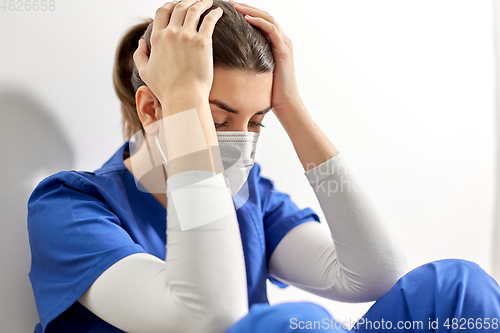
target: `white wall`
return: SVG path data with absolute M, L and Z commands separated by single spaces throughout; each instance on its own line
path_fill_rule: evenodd
M 500 239 L 500 65 L 500 2 L 496 0 L 493 0 L 493 24 L 495 56 L 495 127 L 496 143 L 495 148 L 496 152 L 495 169 L 495 186 L 494 205 L 495 209 L 494 224 L 494 229 L 492 234 L 493 246 L 492 256 L 491 260 L 492 264 L 492 276 L 499 281 L 500 279 L 500 242 L 496 241 L 496 240 Z
M 372 187 L 373 196 L 384 212 L 395 234 L 405 248 L 411 268 L 442 258 L 460 258 L 475 261 L 491 273 L 491 259 L 494 181 L 494 69 L 491 2 L 472 0 L 352 1 L 322 0 L 312 2 L 255 0 L 247 3 L 271 13 L 294 43 L 296 72 L 301 95 L 311 114 L 339 150 L 350 158 L 362 180 Z M 2 149 L 3 184 L 2 226 L 7 226 L 9 232 L 2 234 L 3 246 L 16 249 L 1 257 L 2 265 L 20 259 L 18 273 L 1 270 L 0 298 L 10 301 L 0 309 L 0 322 L 7 322 L 20 331 L 30 331 L 39 319 L 25 320 L 34 310 L 27 273 L 29 269 L 29 253 L 25 234 L 26 212 L 25 204 L 32 189 L 41 178 L 60 170 L 95 170 L 123 144 L 119 103 L 112 86 L 112 69 L 116 47 L 123 32 L 142 17 L 152 17 L 162 1 L 88 1 L 57 2 L 54 12 L 24 12 L 0 10 L 0 101 L 3 123 L 2 139 L 8 143 Z M 302 167 L 285 132 L 274 115 L 266 116 L 256 158 L 262 166 L 262 174 L 274 180 L 277 187 L 290 195 L 300 207 L 312 207 L 323 218 L 319 205 L 302 172 Z M 292 300 L 310 300 L 323 304 L 338 318 L 344 320 L 361 316 L 372 303 L 345 304 L 319 298 L 292 287 L 282 290 L 269 283 L 270 303 Z M 16 293 L 7 281 L 16 281 L 16 273 L 23 281 Z M 10 194 L 17 188 L 16 199 Z M 46 150 L 54 155 L 40 154 Z M 15 233 L 17 238 L 6 236 Z

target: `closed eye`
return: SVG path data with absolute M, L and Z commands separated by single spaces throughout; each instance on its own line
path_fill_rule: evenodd
M 218 128 L 222 127 L 227 126 L 227 122 L 223 122 L 225 123 L 214 123 L 215 127 Z M 256 126 L 265 127 L 262 123 L 254 122 L 250 122 L 251 127 L 252 126 Z
M 214 123 L 215 127 L 217 128 L 225 126 L 227 126 L 227 122 L 223 122 L 225 123 Z
M 265 127 L 262 123 L 256 122 L 251 122 L 249 123 L 253 126 L 256 126 Z

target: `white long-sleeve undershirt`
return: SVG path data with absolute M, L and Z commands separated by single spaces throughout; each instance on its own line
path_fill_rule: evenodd
M 222 332 L 246 314 L 248 304 L 242 245 L 235 213 L 218 221 L 190 230 L 182 231 L 171 210 L 173 206 L 168 190 L 206 178 L 204 171 L 189 171 L 169 177 L 167 181 L 168 213 L 166 262 L 150 254 L 136 254 L 123 258 L 105 271 L 79 300 L 83 305 L 107 322 L 127 332 Z M 318 222 L 305 222 L 289 231 L 280 242 L 270 258 L 269 271 L 272 276 L 287 283 L 327 298 L 348 302 L 372 301 L 383 295 L 408 270 L 404 253 L 397 242 L 388 231 L 382 215 L 372 203 L 365 189 L 357 183 L 356 190 L 331 192 L 327 186 L 317 186 L 323 182 L 340 185 L 341 181 L 355 183 L 357 179 L 345 162 L 342 155 L 338 154 L 305 173 L 314 189 L 330 230 L 329 234 Z
M 175 174 L 167 178 L 167 228 L 166 257 L 164 261 L 152 255 L 143 253 L 133 254 L 118 261 L 101 274 L 78 301 L 102 319 L 124 331 L 145 333 L 162 332 L 223 332 L 248 312 L 247 284 L 243 250 L 238 222 L 230 191 L 223 178 L 219 176 L 220 183 L 211 182 L 203 184 L 203 192 L 199 184 L 211 176 L 211 171 L 192 170 Z M 230 214 L 218 220 L 190 229 L 182 231 L 180 226 L 176 209 L 202 209 L 220 206 L 219 200 L 227 200 L 233 208 Z M 190 190 L 189 202 L 180 203 L 172 201 L 172 192 L 181 188 Z M 201 197 L 200 193 L 205 192 L 208 185 L 214 193 L 226 192 L 226 196 L 217 195 Z
M 277 246 L 270 259 L 269 266 L 270 275 L 284 282 L 323 297 L 344 302 L 363 302 L 374 301 L 384 294 L 408 271 L 408 267 L 405 254 L 398 241 L 391 234 L 385 223 L 385 219 L 382 213 L 375 205 L 362 183 L 341 153 L 337 154 L 317 167 L 304 172 L 316 194 L 330 230 L 329 234 L 318 222 L 306 222 L 290 230 Z

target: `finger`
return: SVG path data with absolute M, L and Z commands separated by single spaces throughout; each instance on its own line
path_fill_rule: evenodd
M 234 0 L 229 0 L 228 2 L 233 5 L 238 5 L 252 8 L 257 9 L 257 8 L 244 3 L 238 2 L 232 1 Z
M 155 16 L 155 18 L 153 24 L 153 31 L 158 31 L 165 28 L 168 25 L 170 17 L 175 6 L 176 6 L 177 2 L 168 2 L 161 7 L 157 9 Z
M 236 2 L 229 0 L 231 1 L 227 1 L 231 4 L 236 8 L 236 7 L 241 8 L 250 8 L 259 11 L 263 13 L 268 14 L 268 13 L 262 10 L 255 7 L 251 6 L 247 4 Z
M 171 16 L 170 21 L 168 25 L 171 26 L 180 28 L 183 26 L 187 10 L 190 8 L 188 7 L 201 0 L 183 0 L 175 6 Z
M 268 21 L 273 24 L 280 30 L 282 29 L 272 15 L 264 11 L 259 9 L 245 4 L 237 3 L 230 1 L 230 2 L 236 10 L 243 14 L 248 14 L 254 17 L 260 17 Z
M 282 41 L 280 32 L 276 26 L 268 21 L 264 19 L 259 17 L 245 16 L 245 19 L 251 24 L 260 28 L 265 32 L 267 33 L 267 37 L 270 39 L 272 44 L 276 46 L 279 46 L 281 41 Z
M 223 14 L 223 9 L 219 7 L 215 9 L 210 11 L 204 18 L 199 30 L 199 33 L 207 38 L 212 38 L 214 28 L 217 22 Z
M 133 59 L 136 66 L 140 74 L 143 68 L 147 65 L 149 57 L 148 56 L 148 49 L 147 44 L 144 39 L 140 39 L 139 42 L 139 46 L 133 54 Z
M 196 29 L 198 25 L 200 18 L 201 14 L 211 7 L 213 3 L 213 0 L 203 0 L 193 5 L 188 9 L 183 26 L 196 32 Z

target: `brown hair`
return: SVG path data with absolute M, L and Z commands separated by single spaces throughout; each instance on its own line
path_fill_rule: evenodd
M 201 15 L 197 28 L 198 30 L 204 18 L 209 11 L 218 7 L 223 8 L 223 15 L 216 23 L 212 38 L 214 67 L 242 70 L 258 73 L 273 72 L 275 64 L 270 43 L 261 29 L 249 24 L 241 13 L 237 12 L 232 5 L 223 0 L 213 0 L 213 5 Z M 114 88 L 121 102 L 123 130 L 125 140 L 130 140 L 132 136 L 140 130 L 144 131 L 136 110 L 135 94 L 139 87 L 146 85 L 140 77 L 133 59 L 133 54 L 137 48 L 139 39 L 144 38 L 150 51 L 151 47 L 150 40 L 153 19 L 149 18 L 138 24 L 133 26 L 124 34 L 117 48 L 113 73 Z

